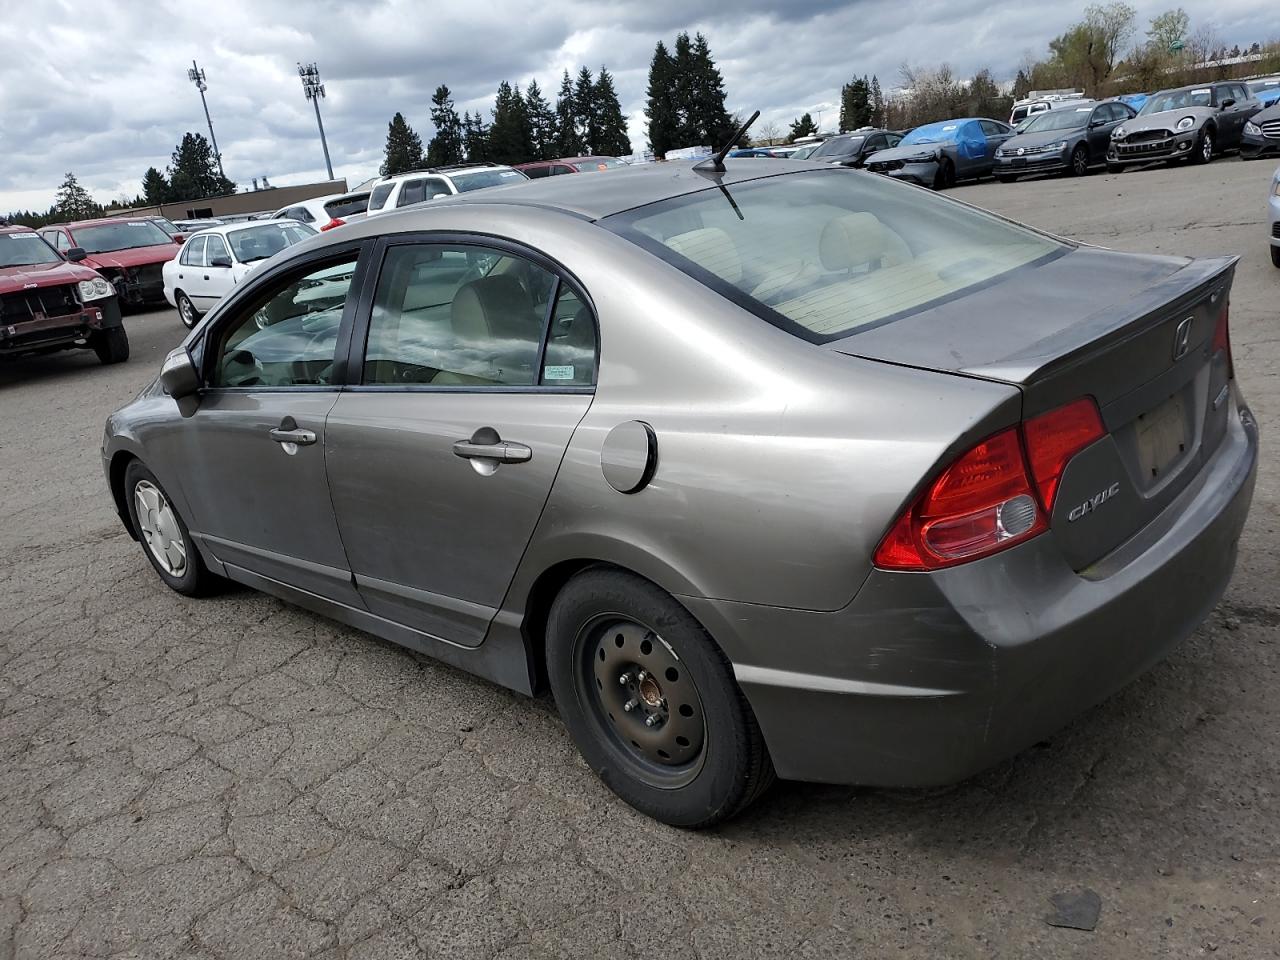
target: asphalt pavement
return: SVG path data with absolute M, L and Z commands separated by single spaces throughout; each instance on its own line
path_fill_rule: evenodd
M 781 784 L 742 818 L 716 831 L 692 835 L 649 822 L 613 798 L 579 760 L 548 699 L 530 700 L 268 597 L 240 590 L 197 602 L 167 591 L 121 528 L 107 496 L 98 454 L 104 416 L 147 384 L 184 331 L 168 309 L 126 318 L 134 353 L 128 364 L 101 368 L 91 353 L 65 354 L 0 367 L 0 958 L 280 958 L 789 957 L 1272 957 L 1280 953 L 1280 497 L 1275 440 L 1280 412 L 1280 275 L 1266 254 L 1265 197 L 1273 165 L 1221 159 L 1209 167 L 1135 170 L 1120 175 L 957 187 L 954 196 L 1068 237 L 1125 250 L 1241 257 L 1230 310 L 1236 373 L 1263 429 L 1263 463 L 1234 581 L 1216 612 L 1172 658 L 1049 740 L 959 786 L 931 791 L 891 791 Z M 1093 890 L 1102 904 L 1093 932 L 1050 926 L 1051 896 Z M 1036 303 L 1011 304 L 1010 323 Z

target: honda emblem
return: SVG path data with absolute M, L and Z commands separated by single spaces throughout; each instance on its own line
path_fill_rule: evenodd
M 1179 323 L 1175 333 L 1173 352 L 1173 358 L 1175 362 L 1181 359 L 1187 354 L 1189 347 L 1189 341 L 1194 317 L 1188 317 Z

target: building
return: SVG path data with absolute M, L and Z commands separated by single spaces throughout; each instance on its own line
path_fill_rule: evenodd
M 172 220 L 203 219 L 274 211 L 306 199 L 349 192 L 345 178 L 293 186 L 269 187 L 220 196 L 108 211 L 105 216 L 160 215 Z

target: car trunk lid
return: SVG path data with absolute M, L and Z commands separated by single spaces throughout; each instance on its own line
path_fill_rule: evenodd
M 1126 255 L 1082 247 L 1045 265 L 1019 270 L 963 298 L 964 322 L 956 323 L 956 302 L 917 313 L 829 344 L 839 352 L 880 361 L 1013 384 L 1022 391 L 1024 421 L 1086 395 L 1096 399 L 1108 434 L 1077 455 L 1064 472 L 1049 516 L 1052 529 L 1072 567 L 1082 571 L 1143 528 L 1191 482 L 1225 435 L 1229 371 L 1228 355 L 1215 347 L 1215 334 L 1227 306 L 1236 258 L 1192 260 Z

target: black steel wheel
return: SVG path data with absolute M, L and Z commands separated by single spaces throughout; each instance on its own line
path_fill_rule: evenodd
M 127 334 L 124 327 L 120 326 L 96 331 L 89 337 L 89 344 L 97 356 L 100 363 L 104 365 L 108 365 L 127 361 L 130 355 L 130 346 Z
M 620 570 L 600 566 L 578 574 L 564 586 L 552 606 L 547 627 L 547 668 L 552 690 L 567 729 L 588 764 L 609 788 L 641 812 L 673 826 L 704 828 L 734 815 L 755 800 L 775 778 L 755 717 L 736 683 L 728 660 L 688 611 L 652 583 Z
M 954 166 L 949 158 L 944 157 L 939 161 L 935 177 L 933 187 L 936 190 L 942 190 L 950 188 L 954 186 L 956 181 L 956 175 Z

